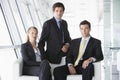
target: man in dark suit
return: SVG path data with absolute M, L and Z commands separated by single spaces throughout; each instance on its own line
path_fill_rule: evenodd
M 67 52 L 70 45 L 69 43 L 71 39 L 68 31 L 68 26 L 66 21 L 62 19 L 61 19 L 63 15 L 65 9 L 63 4 L 59 2 L 58 2 L 54 4 L 53 7 L 53 11 L 54 17 L 52 19 L 48 20 L 44 23 L 42 31 L 40 40 L 38 45 L 40 50 L 46 54 L 46 56 L 47 60 L 51 63 L 58 64 L 61 62 L 61 58 L 66 55 Z M 46 50 L 44 49 L 45 45 L 45 41 L 46 43 Z
M 60 74 L 56 74 L 58 78 L 57 80 L 66 80 L 66 76 L 69 74 L 82 74 L 82 79 L 85 80 L 92 80 L 92 78 L 94 74 L 94 69 L 93 62 L 95 62 L 103 60 L 103 55 L 101 47 L 101 41 L 92 37 L 90 34 L 91 26 L 90 22 L 89 22 L 86 20 L 85 20 L 81 22 L 80 25 L 80 29 L 82 36 L 81 38 L 75 39 L 71 41 L 71 45 L 67 56 L 67 64 L 66 69 L 63 65 L 63 67 L 57 67 L 59 68 L 55 69 L 55 72 L 57 72 Z

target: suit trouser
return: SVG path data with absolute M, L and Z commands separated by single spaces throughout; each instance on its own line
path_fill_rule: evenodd
M 77 74 L 82 74 L 82 80 L 92 80 L 92 78 L 94 74 L 94 68 L 93 64 L 89 64 L 89 66 L 85 69 L 83 69 L 81 65 L 76 66 L 75 68 L 77 72 Z M 58 67 L 54 69 L 54 76 L 55 80 L 66 80 L 67 79 L 67 75 L 69 75 L 70 74 L 67 66 L 66 65 L 64 66 Z
M 39 76 L 39 80 L 52 80 L 51 75 L 51 71 L 50 70 L 51 68 L 48 61 L 47 60 L 43 60 L 42 62 L 41 60 L 40 66 L 24 66 L 26 67 L 22 66 L 24 67 L 23 70 L 23 75 L 30 75 L 35 76 Z
M 51 68 L 48 61 L 47 60 L 43 60 L 40 65 L 39 78 L 39 80 L 52 80 L 52 78 L 50 68 Z

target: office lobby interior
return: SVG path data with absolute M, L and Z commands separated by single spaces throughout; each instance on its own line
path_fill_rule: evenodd
M 68 28 L 71 38 L 73 39 L 81 37 L 81 35 L 79 27 L 80 22 L 84 20 L 88 20 L 91 24 L 91 30 L 90 35 L 100 40 L 102 44 L 101 44 L 104 57 L 104 61 L 103 59 L 97 66 L 99 67 L 96 73 L 94 74 L 100 74 L 96 77 L 99 77 L 99 80 L 120 80 L 120 8 L 120 0 L 0 0 L 0 51 L 0 80 L 14 80 L 14 77 L 18 74 L 16 73 L 15 75 L 15 61 L 20 58 L 22 57 L 21 54 L 20 50 L 21 44 L 25 42 L 26 34 L 27 29 L 31 26 L 36 26 L 38 29 L 38 37 L 37 41 L 38 43 L 41 35 L 41 34 L 43 23 L 47 20 L 53 17 L 52 6 L 55 2 L 61 2 L 63 3 L 65 7 L 65 11 L 63 15 L 62 19 L 66 20 L 68 24 Z

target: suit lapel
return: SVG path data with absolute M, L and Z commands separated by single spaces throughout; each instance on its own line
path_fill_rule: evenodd
M 81 38 L 79 38 L 76 43 L 76 56 L 77 54 L 76 58 L 77 58 L 79 51 L 80 44 L 81 42 Z
M 35 53 L 33 48 L 32 47 L 32 46 L 30 42 L 27 42 L 28 46 L 28 51 L 32 57 L 32 58 L 36 59 Z
M 75 51 L 79 52 L 80 42 L 81 44 L 81 39 L 82 38 L 78 39 L 77 44 L 77 50 Z
M 60 30 L 54 17 L 53 16 L 52 22 L 53 20 L 53 24 L 58 33 L 60 33 Z
M 91 47 L 92 43 L 92 37 L 90 37 L 90 39 L 86 47 L 84 55 L 87 53 L 89 48 Z
M 55 27 L 56 31 L 57 32 L 59 37 L 58 37 L 60 41 L 61 39 L 61 35 L 60 30 L 54 17 L 53 16 L 52 22 L 53 20 L 53 27 Z M 60 24 L 63 25 L 63 24 L 64 23 Z

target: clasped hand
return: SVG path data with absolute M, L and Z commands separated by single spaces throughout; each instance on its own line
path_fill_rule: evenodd
M 68 51 L 69 45 L 65 44 L 65 46 L 64 44 L 61 50 L 65 53 Z

